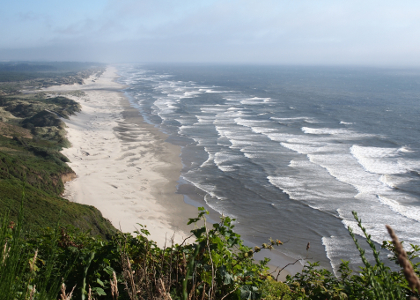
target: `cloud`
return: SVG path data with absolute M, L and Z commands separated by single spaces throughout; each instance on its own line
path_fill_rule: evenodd
M 32 36 L 26 36 L 29 44 L 38 49 L 64 49 L 74 49 L 65 52 L 67 58 L 79 57 L 84 59 L 101 58 L 116 61 L 197 61 L 334 64 L 342 63 L 375 64 L 420 64 L 417 53 L 420 49 L 420 41 L 416 38 L 420 28 L 420 3 L 412 1 L 403 1 L 396 3 L 389 1 L 344 1 L 321 0 L 317 1 L 301 0 L 292 1 L 280 0 L 205 0 L 201 1 L 183 0 L 118 0 L 111 0 L 105 3 L 97 2 L 94 11 L 89 11 L 87 7 L 73 17 L 60 21 L 53 17 L 54 11 L 49 12 L 48 18 L 29 13 L 20 15 L 29 24 L 37 24 L 39 33 L 34 30 Z M 0 48 L 16 48 L 19 44 L 9 37 L 6 44 L 0 44 Z M 21 25 L 11 36 L 16 37 L 16 31 L 21 30 L 20 38 L 24 40 L 29 25 Z M 50 19 L 51 27 L 41 26 L 42 19 Z

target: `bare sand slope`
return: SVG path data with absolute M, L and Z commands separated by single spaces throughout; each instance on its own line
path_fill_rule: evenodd
M 187 218 L 196 216 L 196 209 L 184 203 L 182 195 L 176 194 L 176 187 L 182 166 L 179 147 L 165 142 L 166 136 L 151 125 L 145 123 L 135 109 L 131 108 L 127 100 L 120 91 L 124 87 L 114 81 L 116 74 L 114 68 L 109 67 L 100 78 L 92 77 L 86 80 L 84 85 L 66 85 L 49 87 L 43 91 L 64 95 L 77 101 L 82 105 L 82 112 L 65 121 L 68 127 L 68 138 L 73 146 L 62 151 L 70 160 L 69 166 L 77 173 L 77 178 L 66 184 L 64 197 L 72 201 L 95 206 L 112 222 L 115 227 L 120 228 L 125 232 L 132 232 L 138 228 L 137 223 L 146 225 L 154 240 L 161 246 L 176 232 L 175 241 L 179 242 L 187 236 Z M 83 96 L 68 92 L 77 90 L 85 91 Z

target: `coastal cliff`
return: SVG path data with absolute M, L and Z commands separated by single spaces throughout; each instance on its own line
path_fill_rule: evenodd
M 0 192 L 0 210 L 3 214 L 9 210 L 11 219 L 16 220 L 22 200 L 26 223 L 30 229 L 35 231 L 46 226 L 52 227 L 59 221 L 63 226 L 72 225 L 84 230 L 88 230 L 105 238 L 117 230 L 102 215 L 95 207 L 71 202 L 60 197 L 64 191 L 64 183 L 75 178 L 75 172 L 65 163 L 69 161 L 61 152 L 61 148 L 71 146 L 66 137 L 66 126 L 63 120 L 82 109 L 78 103 L 65 97 L 51 95 L 35 90 L 23 93 L 22 89 L 29 86 L 36 87 L 62 83 L 73 83 L 81 81 L 91 75 L 101 73 L 102 69 L 83 70 L 78 73 L 55 73 L 53 77 L 44 73 L 26 71 L 22 73 L 20 68 L 18 74 L 3 65 L 0 65 Z M 24 79 L 12 81 L 17 78 Z

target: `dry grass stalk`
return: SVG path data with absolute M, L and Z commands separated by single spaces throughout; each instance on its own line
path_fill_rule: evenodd
M 111 292 L 113 299 L 117 299 L 119 295 L 118 286 L 118 282 L 117 280 L 115 270 L 113 273 L 113 277 L 110 281 L 111 288 Z
M 61 292 L 60 296 L 61 300 L 71 300 L 73 292 L 76 286 L 74 286 L 69 294 L 66 294 L 66 287 L 64 283 L 62 283 Z
M 197 283 L 193 283 L 193 285 L 190 292 L 188 296 L 188 300 L 192 300 L 195 293 L 195 288 L 196 290 Z
M 169 292 L 166 291 L 165 285 L 162 279 L 163 278 L 159 278 L 160 288 L 158 288 L 163 297 L 163 300 L 172 300 L 172 299 Z
M 205 294 L 206 285 L 204 282 L 203 288 L 201 300 L 204 300 L 206 293 Z
M 92 300 L 92 292 L 91 287 L 89 284 L 88 298 L 88 300 Z
M 123 259 L 124 266 L 123 267 L 124 271 L 123 272 L 123 277 L 124 275 L 126 289 L 128 293 L 131 300 L 133 300 L 137 299 L 137 288 L 135 284 L 133 273 L 134 275 L 134 273 L 132 269 L 130 261 L 128 257 L 127 256 L 125 260 Z
M 7 242 L 6 240 L 3 250 L 3 254 L 2 263 L 4 264 L 6 259 L 8 256 L 8 255 L 10 248 L 7 247 Z
M 33 300 L 34 295 L 36 290 L 36 285 L 34 285 L 31 290 L 30 292 L 29 299 L 29 300 Z
M 405 277 L 409 284 L 409 285 L 413 292 L 417 291 L 420 292 L 420 281 L 416 274 L 415 273 L 413 268 L 410 262 L 407 257 L 407 255 L 403 247 L 393 229 L 388 225 L 386 225 L 388 232 L 391 237 L 396 251 L 398 255 L 398 261 L 403 270 Z
M 35 252 L 34 256 L 32 260 L 31 259 L 29 263 L 30 267 L 30 271 L 33 272 L 35 269 L 36 261 L 38 252 L 38 248 Z

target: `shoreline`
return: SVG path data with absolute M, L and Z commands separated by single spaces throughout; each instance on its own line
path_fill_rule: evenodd
M 70 117 L 70 120 L 64 120 L 67 126 L 67 136 L 72 146 L 62 151 L 70 160 L 69 166 L 76 172 L 77 178 L 65 184 L 65 191 L 63 197 L 71 201 L 94 206 L 100 210 L 104 217 L 110 220 L 113 225 L 123 231 L 132 233 L 140 229 L 137 224 L 145 225 L 153 240 L 162 248 L 174 235 L 174 242 L 178 243 L 188 236 L 189 229 L 186 224 L 188 219 L 197 216 L 197 209 L 183 202 L 183 196 L 175 192 L 182 167 L 179 147 L 166 142 L 166 136 L 156 128 L 144 122 L 138 111 L 132 108 L 128 100 L 121 91 L 124 86 L 115 82 L 116 72 L 115 68 L 110 67 L 98 78 L 88 78 L 85 85 L 54 86 L 42 90 L 47 93 L 59 93 L 82 104 L 82 111 Z M 74 95 L 73 91 L 83 91 L 82 95 Z
M 138 224 L 146 225 L 152 239 L 161 247 L 169 243 L 174 234 L 174 243 L 181 243 L 188 235 L 193 226 L 186 226 L 188 218 L 197 217 L 197 206 L 205 206 L 210 211 L 209 222 L 217 222 L 221 214 L 208 207 L 197 187 L 183 181 L 181 174 L 182 167 L 181 154 L 181 146 L 167 141 L 168 136 L 153 125 L 144 121 L 139 111 L 134 108 L 122 91 L 124 86 L 116 82 L 116 68 L 110 67 L 98 78 L 87 78 L 84 85 L 53 86 L 42 90 L 48 93 L 59 93 L 82 104 L 82 111 L 64 121 L 68 127 L 67 136 L 72 146 L 62 151 L 70 160 L 69 166 L 76 172 L 77 178 L 65 184 L 64 198 L 74 202 L 95 206 L 117 228 L 123 231 L 132 233 L 140 229 Z M 257 254 L 255 259 L 271 258 L 270 271 L 296 261 L 276 250 L 272 251 L 265 250 Z M 284 280 L 286 275 L 295 273 L 303 269 L 296 264 L 283 271 L 279 279 Z M 243 240 L 247 246 L 254 247 L 253 243 Z M 82 91 L 84 95 L 72 92 Z

